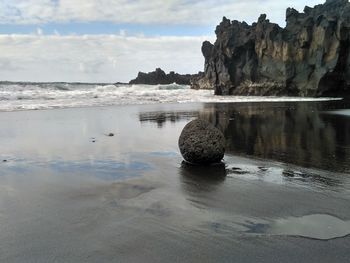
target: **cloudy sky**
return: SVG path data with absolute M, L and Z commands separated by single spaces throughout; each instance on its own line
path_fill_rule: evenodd
M 323 0 L 189 0 L 0 0 L 0 80 L 23 81 L 63 81 L 106 82 L 127 81 L 136 76 L 138 71 L 151 71 L 160 66 L 166 71 L 174 70 L 180 73 L 194 73 L 203 69 L 203 59 L 200 51 L 201 43 L 207 39 L 213 41 L 215 27 L 221 20 L 224 15 L 230 19 L 243 20 L 249 23 L 254 22 L 261 13 L 267 13 L 270 20 L 284 26 L 285 8 L 293 7 L 301 11 L 305 5 L 313 6 L 325 2 Z

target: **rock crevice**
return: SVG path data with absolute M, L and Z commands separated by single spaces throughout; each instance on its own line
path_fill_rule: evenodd
M 217 41 L 213 44 L 205 40 L 202 46 L 202 50 L 205 60 L 204 74 L 191 84 L 195 88 L 213 88 L 216 95 L 279 95 L 312 96 L 350 95 L 350 3 L 346 0 L 327 0 L 324 4 L 313 7 L 305 7 L 302 13 L 292 8 L 288 8 L 286 12 L 286 27 L 282 28 L 277 24 L 270 22 L 265 14 L 261 15 L 256 23 L 249 25 L 245 22 L 231 21 L 225 17 L 215 30 Z

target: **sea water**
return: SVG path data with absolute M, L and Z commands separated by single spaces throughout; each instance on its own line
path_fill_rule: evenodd
M 315 99 L 311 98 L 279 97 L 230 96 L 215 96 L 213 90 L 193 90 L 189 86 L 173 84 L 167 85 L 136 85 L 118 84 L 120 85 L 108 84 L 80 83 L 37 83 L 15 82 L 2 82 L 0 85 L 0 111 L 7 111 L 30 110 L 61 108 L 101 106 L 122 105 L 145 104 L 168 103 L 207 102 L 253 102 L 262 101 L 266 102 L 283 101 L 301 101 L 324 100 L 330 100 L 330 98 Z

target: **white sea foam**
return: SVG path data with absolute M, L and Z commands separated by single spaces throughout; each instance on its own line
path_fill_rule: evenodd
M 53 83 L 2 83 L 0 86 L 0 111 L 10 111 L 59 108 L 99 106 L 138 104 L 171 103 L 204 102 L 269 102 L 292 101 L 309 101 L 332 100 L 329 98 L 306 98 L 284 97 L 264 97 L 242 96 L 214 96 L 212 90 L 192 90 L 187 86 L 174 84 L 166 85 L 107 85 L 85 84 Z

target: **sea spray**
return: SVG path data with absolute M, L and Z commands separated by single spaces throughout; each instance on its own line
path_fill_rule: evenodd
M 221 102 L 225 103 L 230 102 L 291 101 L 329 100 L 329 98 L 316 98 L 270 97 L 221 96 L 215 96 L 211 90 L 192 90 L 189 86 L 173 84 L 165 85 L 127 85 L 71 83 L 18 83 L 4 82 L 0 84 L 0 111 L 10 111 L 59 108 L 86 107 L 121 105 L 144 104 L 167 103 L 211 102 Z

